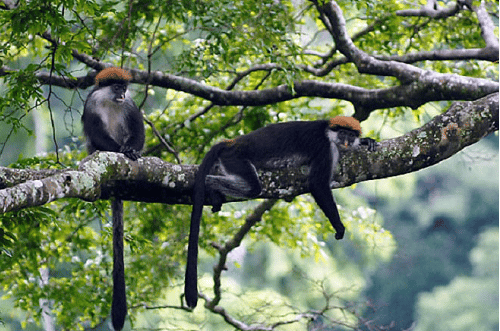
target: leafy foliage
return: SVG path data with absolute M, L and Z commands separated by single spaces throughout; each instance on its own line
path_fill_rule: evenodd
M 0 160 L 16 169 L 76 167 L 84 155 L 79 119 L 87 88 L 93 84 L 93 73 L 106 63 L 151 73 L 157 70 L 216 90 L 260 92 L 283 85 L 295 95 L 297 83 L 308 80 L 374 90 L 411 85 L 392 75 L 366 74 L 352 60 L 337 52 L 340 46 L 325 24 L 324 13 L 318 9 L 328 1 L 240 1 L 218 0 L 196 1 L 127 1 L 106 0 L 4 1 L 0 5 Z M 222 305 L 228 314 L 201 309 L 190 312 L 179 308 L 190 208 L 185 206 L 132 203 L 126 205 L 126 279 L 131 321 L 136 328 L 195 329 L 201 326 L 215 330 L 243 328 L 240 324 L 290 330 L 347 328 L 361 329 L 366 308 L 351 304 L 363 300 L 362 291 L 368 285 L 365 276 L 393 258 L 398 246 L 392 232 L 384 228 L 383 216 L 368 206 L 367 200 L 350 189 L 334 190 L 349 237 L 340 244 L 333 239 L 331 227 L 308 195 L 295 198 L 291 203 L 279 202 L 252 227 L 238 249 L 234 249 L 222 277 Z M 111 299 L 111 233 L 107 202 L 67 201 L 0 215 L 0 282 L 3 293 L 25 312 L 23 327 L 41 322 L 40 300 L 50 301 L 50 311 L 61 329 L 98 328 L 106 323 Z M 135 75 L 132 89 L 148 120 L 146 154 L 171 162 L 198 163 L 213 142 L 249 132 L 270 123 L 295 120 L 310 120 L 354 113 L 353 105 L 343 100 L 308 97 L 273 104 L 221 106 L 171 85 L 152 84 L 151 76 Z M 422 1 L 338 1 L 346 21 L 346 28 L 356 47 L 376 58 L 412 63 L 417 69 L 498 80 L 498 61 L 448 58 L 440 61 L 431 56 L 433 51 L 479 49 L 486 47 L 476 9 L 463 8 L 448 17 L 404 16 L 397 11 L 420 8 Z M 201 236 L 202 292 L 210 298 L 215 287 L 213 265 L 221 255 L 218 249 L 234 237 L 261 201 L 229 204 L 218 214 L 205 213 Z M 449 101 L 444 96 L 442 101 L 410 110 L 408 106 L 374 110 L 363 128 L 366 136 L 381 138 L 402 134 L 443 110 Z M 409 195 L 416 188 L 412 178 L 398 178 L 379 191 L 382 196 L 388 189 L 393 199 Z M 420 298 L 419 309 L 424 312 L 431 307 L 429 299 L 439 296 L 452 300 L 457 284 L 470 284 L 471 278 L 465 278 Z M 486 9 L 498 24 L 498 3 L 483 0 Z M 422 60 L 406 60 L 405 55 L 421 55 Z M 450 3 L 437 2 L 439 9 Z M 41 275 L 48 270 L 48 280 Z

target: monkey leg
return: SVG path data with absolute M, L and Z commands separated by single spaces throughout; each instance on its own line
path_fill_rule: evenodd
M 242 159 L 224 159 L 220 161 L 220 169 L 221 175 L 207 175 L 206 182 L 209 189 L 220 193 L 226 196 L 230 196 L 240 198 L 253 198 L 258 196 L 262 192 L 262 187 L 258 175 L 254 166 L 250 161 Z
M 226 202 L 226 200 L 225 196 L 218 191 L 208 188 L 206 193 L 210 198 L 211 203 L 212 201 L 212 212 L 215 213 L 220 211 L 222 206 L 222 204 Z

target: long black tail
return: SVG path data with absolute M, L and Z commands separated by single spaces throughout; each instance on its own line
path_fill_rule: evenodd
M 215 162 L 217 161 L 220 151 L 225 147 L 224 143 L 219 143 L 221 144 L 214 145 L 204 158 L 196 173 L 192 199 L 193 199 L 193 205 L 191 217 L 187 262 L 185 278 L 185 297 L 188 307 L 192 308 L 196 307 L 198 298 L 197 281 L 197 271 L 198 249 L 199 232 L 200 222 L 202 215 L 205 196 L 205 180 Z
M 124 323 L 127 312 L 126 293 L 124 269 L 124 258 L 123 254 L 124 250 L 123 238 L 124 234 L 123 223 L 123 201 L 119 199 L 112 199 L 113 241 L 113 293 L 111 314 L 112 320 L 113 328 L 118 331 L 123 328 Z

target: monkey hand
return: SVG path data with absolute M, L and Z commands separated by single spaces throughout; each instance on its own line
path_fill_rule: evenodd
M 367 145 L 369 151 L 375 151 L 377 143 L 374 139 L 370 138 L 361 138 L 360 140 L 360 144 L 363 145 Z
M 140 158 L 141 156 L 141 155 L 140 151 L 138 151 L 128 146 L 122 146 L 120 149 L 120 153 L 123 153 L 125 156 L 134 161 Z
M 342 228 L 338 229 L 337 227 L 336 230 L 335 239 L 338 240 L 342 239 L 344 236 L 345 231 L 345 227 L 343 225 Z

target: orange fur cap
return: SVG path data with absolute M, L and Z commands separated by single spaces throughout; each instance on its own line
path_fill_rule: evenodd
M 95 78 L 95 83 L 98 87 L 102 81 L 110 80 L 111 79 L 115 80 L 130 81 L 132 78 L 131 74 L 128 71 L 121 68 L 115 67 L 112 67 L 104 69 L 97 74 Z
M 330 119 L 329 122 L 329 126 L 332 128 L 339 126 L 351 129 L 352 130 L 359 132 L 360 136 L 362 131 L 361 128 L 359 121 L 352 117 L 342 116 L 337 116 L 335 117 Z
M 221 141 L 223 142 L 229 147 L 233 146 L 234 144 L 235 146 L 236 140 L 234 139 L 225 139 Z

